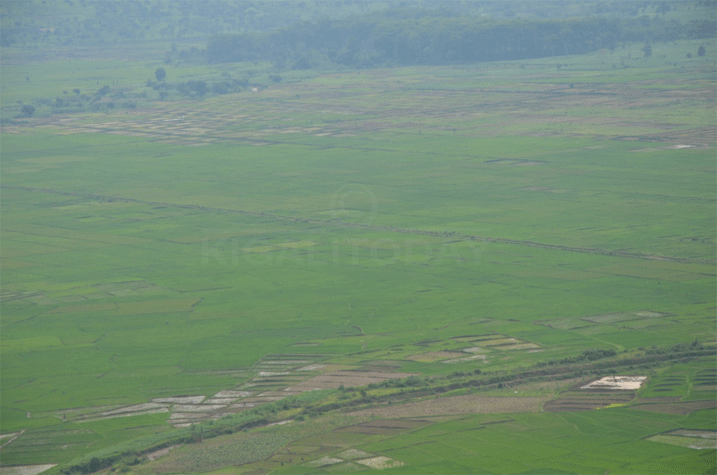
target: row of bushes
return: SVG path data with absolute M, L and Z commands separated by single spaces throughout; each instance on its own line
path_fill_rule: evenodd
M 249 86 L 249 80 L 245 78 L 241 80 L 231 79 L 216 81 L 209 83 L 203 80 L 192 80 L 180 83 L 157 82 L 150 80 L 145 84 L 160 93 L 160 98 L 166 98 L 172 91 L 184 96 L 192 98 L 199 98 L 204 97 L 207 93 L 220 94 L 218 95 L 240 92 Z
M 600 359 L 613 357 L 617 355 L 617 352 L 613 349 L 587 349 L 577 356 L 563 358 L 559 360 L 550 360 L 543 362 L 539 362 L 536 366 L 540 367 L 545 366 L 562 365 L 566 365 L 578 363 L 585 361 L 595 361 Z

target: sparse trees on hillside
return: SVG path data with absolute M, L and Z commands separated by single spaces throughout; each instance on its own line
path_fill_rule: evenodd
M 26 117 L 30 117 L 34 114 L 35 110 L 35 107 L 31 105 L 23 105 L 21 109 L 21 113 Z

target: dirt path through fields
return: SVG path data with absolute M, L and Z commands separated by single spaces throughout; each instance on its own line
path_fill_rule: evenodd
M 9 440 L 1 445 L 0 444 L 0 449 L 1 449 L 15 440 L 22 435 L 25 431 L 25 429 L 24 429 L 19 432 L 14 434 Z

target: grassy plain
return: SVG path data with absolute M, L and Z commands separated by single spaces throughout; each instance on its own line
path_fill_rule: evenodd
M 341 369 L 440 375 L 456 371 L 507 372 L 601 347 L 619 352 L 698 341 L 715 344 L 715 170 L 714 54 L 687 60 L 684 51 L 696 51 L 698 42 L 654 46 L 653 57 L 626 60 L 627 50 L 574 57 L 444 68 L 415 68 L 338 72 L 201 101 L 152 102 L 136 109 L 20 119 L 2 129 L 2 300 L 2 433 L 26 431 L 0 450 L 1 464 L 57 463 L 128 440 L 171 430 L 169 412 L 103 419 L 98 413 L 162 398 L 213 395 L 223 390 L 272 390 L 323 372 L 298 368 L 313 363 Z M 284 473 L 369 469 L 339 452 L 352 448 L 406 463 L 390 470 L 409 473 L 527 473 L 530 469 L 570 473 L 694 473 L 714 468 L 714 450 L 697 450 L 642 439 L 677 429 L 714 430 L 714 408 L 682 414 L 638 410 L 639 406 L 573 413 L 473 415 L 390 434 L 337 435 L 332 426 L 300 444 L 301 429 L 270 428 L 269 435 L 252 435 L 262 455 L 260 462 L 231 452 L 233 438 L 183 448 L 136 470 L 140 473 L 171 471 L 198 450 L 231 466 L 253 462 L 257 471 Z M 25 66 L 51 73 L 37 86 L 18 65 L 3 72 L 4 102 L 92 83 L 89 73 L 111 80 L 89 62 L 63 60 Z M 639 398 L 673 397 L 689 401 L 714 401 L 714 359 L 649 370 L 652 379 Z M 273 454 L 290 442 L 345 462 L 308 465 Z M 159 64 L 136 64 L 138 74 L 117 79 L 117 87 L 138 88 Z M 214 69 L 171 71 L 169 75 L 218 74 Z M 108 60 L 108 72 L 126 67 Z M 560 387 L 534 392 L 554 396 Z

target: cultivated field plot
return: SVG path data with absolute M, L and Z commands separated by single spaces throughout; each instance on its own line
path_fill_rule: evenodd
M 428 399 L 421 401 L 402 404 L 395 407 L 386 407 L 367 409 L 353 413 L 360 416 L 395 417 L 419 417 L 461 414 L 531 412 L 539 411 L 542 405 L 548 397 L 497 397 L 474 395 L 466 395 L 464 396 L 452 396 Z
M 670 367 L 650 378 L 649 384 L 641 394 L 641 399 L 658 401 L 662 399 L 669 398 L 686 401 L 711 399 L 714 394 L 717 376 L 717 372 L 709 360 L 697 364 L 691 364 L 687 365 L 681 364 Z
M 582 388 L 577 390 L 567 391 L 563 393 L 557 398 L 548 402 L 543 406 L 543 410 L 549 412 L 582 411 L 597 409 L 606 407 L 612 405 L 623 405 L 635 400 L 635 391 L 615 389 L 598 389 Z
M 660 435 L 656 435 L 648 438 L 647 440 L 696 449 L 717 449 L 717 432 L 713 431 L 697 431 L 677 430 Z
M 23 433 L 0 449 L 3 464 L 61 463 L 120 442 L 234 414 L 314 389 L 357 387 L 415 375 L 502 373 L 572 357 L 590 348 L 635 352 L 693 342 L 714 345 L 715 257 L 714 62 L 636 60 L 627 69 L 610 69 L 597 54 L 555 62 L 531 61 L 437 68 L 401 68 L 333 73 L 248 93 L 142 109 L 19 120 L 2 128 L 1 326 L 2 352 L 0 414 L 4 433 Z M 714 430 L 715 361 L 693 360 L 668 369 L 631 370 L 621 375 L 648 376 L 647 385 L 636 390 L 569 390 L 537 412 L 550 396 L 504 397 L 467 394 L 373 408 L 335 427 L 306 420 L 244 434 L 232 439 L 178 448 L 143 467 L 144 473 L 217 470 L 234 465 L 264 473 L 389 469 L 396 472 L 475 473 L 476 467 L 498 473 L 543 471 L 664 473 L 674 464 L 704 473 L 712 459 L 698 450 L 644 440 L 674 430 Z M 416 427 L 360 426 L 371 433 L 342 430 L 367 422 L 371 413 L 381 418 L 451 417 Z M 282 449 L 311 446 L 297 460 Z M 517 462 L 516 451 L 533 456 L 532 463 Z M 634 409 L 605 406 L 635 403 Z
M 712 453 L 704 450 L 689 454 L 690 448 L 653 444 L 660 448 L 651 447 L 649 442 L 638 438 L 662 429 L 666 433 L 681 422 L 698 427 L 708 421 L 712 413 L 703 414 L 688 421 L 678 416 L 666 416 L 654 419 L 637 411 L 618 409 L 606 409 L 599 411 L 555 414 L 545 413 L 512 414 L 509 418 L 498 419 L 490 415 L 478 415 L 441 422 L 419 430 L 357 446 L 364 451 L 381 450 L 382 455 L 403 461 L 407 464 L 404 473 L 410 473 L 414 466 L 426 467 L 441 473 L 471 473 L 471 467 L 475 467 L 476 459 L 480 459 L 480 471 L 499 473 L 520 473 L 529 470 L 540 470 L 551 473 L 588 473 L 608 470 L 629 473 L 661 473 L 675 464 L 687 472 L 698 473 L 714 464 Z M 529 467 L 522 455 L 526 453 L 532 454 Z M 592 456 L 596 449 L 600 451 L 601 457 Z M 689 433 L 705 433 L 698 430 Z

